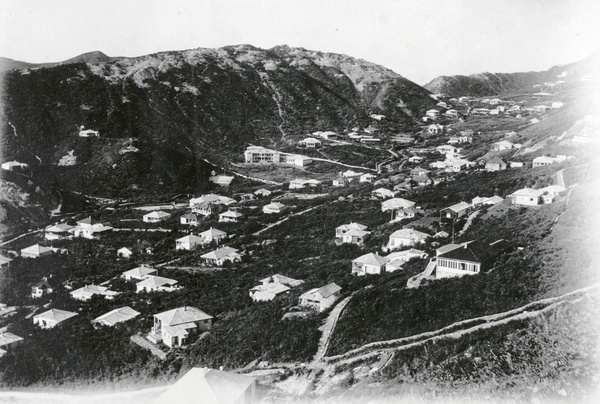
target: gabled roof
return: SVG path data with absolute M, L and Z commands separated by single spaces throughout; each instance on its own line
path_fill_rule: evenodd
M 414 206 L 415 202 L 410 201 L 403 198 L 393 198 L 386 201 L 382 202 L 382 211 L 394 209 L 409 208 Z
M 128 276 L 137 278 L 141 278 L 149 275 L 157 273 L 157 269 L 149 267 L 142 266 L 126 271 L 125 271 L 121 274 L 124 276 Z
M 512 196 L 533 197 L 537 197 L 541 196 L 544 192 L 540 190 L 536 190 L 528 187 L 517 190 L 510 195 Z
M 427 238 L 431 235 L 409 228 L 405 228 L 398 230 L 393 233 L 390 235 L 390 239 L 395 238 L 409 239 L 418 240 L 422 240 Z
M 159 211 L 154 211 L 144 215 L 144 217 L 163 218 L 170 217 L 171 215 L 172 214 L 163 211 L 157 210 Z
M 471 206 L 471 205 L 465 202 L 460 202 L 458 203 L 453 205 L 442 210 L 450 210 L 456 213 L 469 209 Z
M 351 236 L 358 237 L 362 237 L 370 233 L 369 231 L 360 230 L 356 229 L 352 229 L 343 234 L 343 236 L 348 236 L 353 237 Z
M 302 283 L 304 283 L 304 281 L 294 279 L 280 274 L 276 274 L 269 277 L 260 280 L 261 283 L 277 283 L 293 287 L 298 285 Z
M 487 244 L 483 242 L 475 240 L 475 241 L 466 242 L 460 245 L 460 246 L 437 256 L 441 258 L 453 259 L 470 262 L 481 263 L 487 260 L 493 256 L 493 249 Z
M 0 347 L 9 345 L 23 340 L 23 338 L 9 332 L 3 332 L 1 333 L 0 334 Z
M 260 292 L 275 295 L 286 292 L 291 288 L 281 283 L 267 283 L 265 284 L 257 285 L 250 289 L 251 292 Z
M 6 257 L 2 255 L 0 255 L 0 265 L 7 264 L 5 263 L 9 263 L 13 260 L 10 258 Z
M 489 164 L 493 164 L 506 165 L 506 164 L 503 160 L 498 157 L 495 157 L 491 159 L 486 163 Z
M 218 238 L 222 237 L 227 236 L 227 233 L 225 232 L 211 227 L 210 229 L 200 233 L 199 236 L 205 239 L 209 239 Z
M 329 284 L 322 287 L 318 289 L 315 293 L 325 299 L 336 293 L 341 290 L 341 287 L 334 283 L 329 283 Z
M 51 309 L 45 312 L 34 316 L 34 318 L 42 319 L 47 320 L 51 320 L 57 322 L 61 322 L 78 315 L 78 313 L 63 310 L 55 309 Z
M 185 236 L 176 240 L 176 242 L 180 242 L 195 243 L 201 243 L 205 241 L 205 239 L 197 236 L 195 235 L 188 235 L 186 236 Z
M 342 225 L 337 227 L 336 229 L 339 230 L 347 231 L 354 230 L 366 230 L 367 226 L 354 222 L 350 222 L 352 223 Z
M 21 250 L 21 255 L 23 255 L 23 253 L 30 254 L 40 255 L 47 252 L 54 252 L 54 248 L 41 246 L 38 244 L 25 248 Z
M 197 308 L 188 306 L 173 309 L 165 312 L 159 313 L 153 316 L 162 322 L 160 323 L 165 326 L 174 326 L 182 324 L 205 320 L 214 318 L 210 315 Z
M 239 212 L 232 210 L 228 210 L 228 211 L 221 213 L 220 216 L 226 216 L 238 218 L 243 216 L 243 214 Z
M 64 223 L 60 223 L 55 225 L 47 227 L 45 230 L 46 232 L 57 233 L 63 233 L 67 232 L 74 227 Z
M 178 281 L 173 279 L 168 278 L 159 276 L 151 276 L 137 283 L 136 287 L 140 288 L 155 289 L 166 286 L 172 286 L 178 283 Z
M 268 204 L 263 207 L 263 209 L 266 208 L 273 209 L 277 209 L 279 210 L 286 207 L 285 205 L 279 202 L 273 202 L 269 204 Z
M 90 217 L 92 216 L 89 217 L 76 222 L 79 225 L 92 225 L 100 223 Z
M 113 326 L 117 323 L 127 321 L 134 318 L 140 314 L 140 313 L 134 310 L 127 306 L 115 309 L 96 318 L 92 322 L 96 322 L 104 324 L 104 325 Z
M 243 403 L 242 398 L 251 387 L 256 382 L 256 378 L 238 374 L 204 368 L 193 368 L 178 381 L 167 389 L 163 394 L 158 397 L 157 402 L 164 403 L 191 404 L 226 404 Z
M 399 259 L 406 260 L 415 257 L 425 256 L 426 254 L 424 251 L 412 248 L 408 250 L 407 250 L 390 253 L 390 254 L 385 257 L 391 261 Z
M 186 219 L 191 220 L 197 220 L 197 215 L 193 213 L 187 213 L 183 215 L 180 217 Z
M 353 263 L 357 263 L 365 265 L 371 265 L 380 266 L 385 265 L 388 261 L 389 263 L 389 259 L 382 257 L 377 254 L 373 253 L 368 253 L 357 258 L 352 261 Z
M 240 251 L 236 249 L 231 247 L 226 246 L 217 249 L 208 253 L 202 255 L 201 258 L 208 259 L 219 259 L 227 257 L 236 254 Z

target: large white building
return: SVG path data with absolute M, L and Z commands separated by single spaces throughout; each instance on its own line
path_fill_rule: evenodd
M 305 156 L 293 154 L 284 153 L 259 146 L 249 146 L 244 153 L 246 163 L 258 163 L 279 164 L 292 165 L 302 167 L 313 163 L 311 158 Z

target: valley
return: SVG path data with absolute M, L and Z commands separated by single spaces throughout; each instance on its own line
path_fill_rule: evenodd
M 265 390 L 266 402 L 328 402 L 366 397 L 400 397 L 408 402 L 437 398 L 452 400 L 458 387 L 475 403 L 478 395 L 511 400 L 585 400 L 594 393 L 600 354 L 593 342 L 597 337 L 598 291 L 596 232 L 598 213 L 598 81 L 590 76 L 600 60 L 598 53 L 578 63 L 554 67 L 545 72 L 439 78 L 423 88 L 384 67 L 346 56 L 283 46 L 265 50 L 242 44 L 221 48 L 166 52 L 134 58 L 111 58 L 95 52 L 55 66 L 11 63 L 3 78 L 1 208 L 0 387 L 30 391 L 51 387 L 70 394 L 92 386 L 99 389 L 161 388 L 199 366 L 255 377 Z

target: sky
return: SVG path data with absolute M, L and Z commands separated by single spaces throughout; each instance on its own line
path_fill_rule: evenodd
M 197 48 L 211 48 L 237 44 L 250 44 L 264 49 L 283 44 L 328 52 L 341 53 L 383 65 L 419 84 L 423 84 L 440 75 L 471 74 L 485 71 L 508 72 L 545 70 L 555 65 L 577 61 L 600 49 L 600 35 L 597 18 L 600 14 L 600 0 L 377 0 L 255 0 L 251 1 L 231 0 L 117 0 L 86 1 L 78 0 L 0 0 L 0 56 L 28 62 L 58 62 L 96 49 L 110 56 L 138 56 L 161 51 Z

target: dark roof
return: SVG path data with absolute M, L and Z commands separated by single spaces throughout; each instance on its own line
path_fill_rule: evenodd
M 482 263 L 487 261 L 511 247 L 513 247 L 511 243 L 503 239 L 501 239 L 489 244 L 477 240 L 464 243 L 458 248 L 453 249 L 445 253 L 439 255 L 439 257 L 446 258 L 455 259 L 464 261 Z

